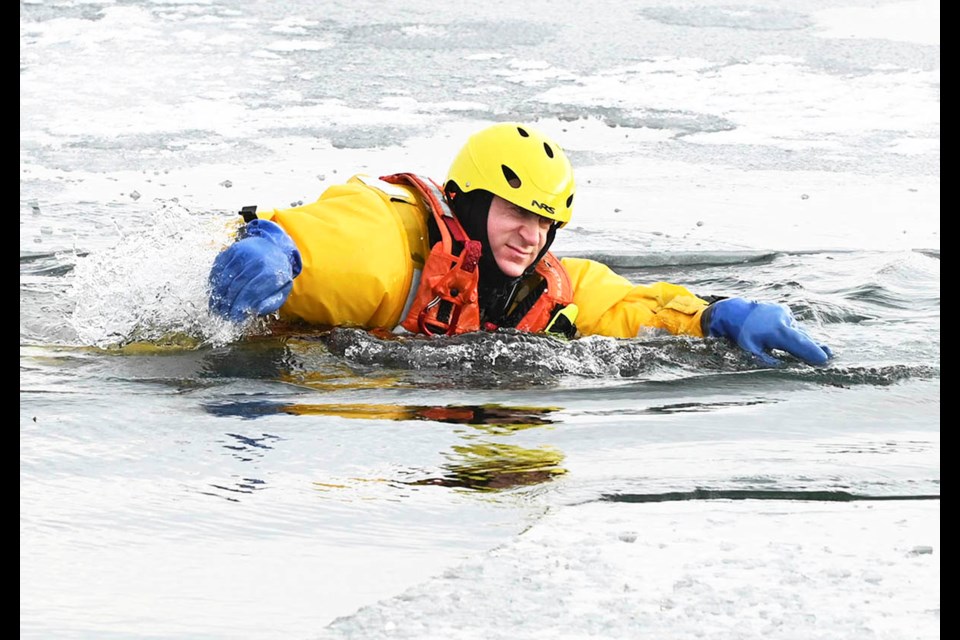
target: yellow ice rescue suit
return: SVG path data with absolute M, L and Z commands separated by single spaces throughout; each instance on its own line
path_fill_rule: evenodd
M 291 237 L 302 255 L 302 273 L 294 280 L 292 292 L 280 310 L 282 318 L 320 325 L 398 329 L 421 333 L 460 333 L 484 328 L 480 322 L 477 291 L 479 244 L 463 236 L 460 243 L 446 224 L 452 216 L 438 188 L 432 181 L 408 174 L 399 174 L 379 180 L 361 175 L 327 189 L 315 203 L 257 214 L 280 225 Z M 700 317 L 707 303 L 680 286 L 661 282 L 646 286 L 633 284 L 604 265 L 591 260 L 568 258 L 558 261 L 549 251 L 536 266 L 536 274 L 546 285 L 515 326 L 520 330 L 543 332 L 559 310 L 572 303 L 577 309 L 576 326 L 580 335 L 603 335 L 613 337 L 635 337 L 647 328 L 701 337 Z M 436 220 L 442 240 L 430 248 L 428 219 Z M 448 313 L 438 316 L 440 302 L 447 302 Z M 453 251 L 455 243 L 464 245 L 458 256 Z

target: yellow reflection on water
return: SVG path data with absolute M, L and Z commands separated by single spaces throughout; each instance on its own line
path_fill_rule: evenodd
M 403 382 L 398 376 L 388 375 L 376 376 L 372 375 L 358 376 L 349 371 L 345 366 L 340 370 L 333 372 L 310 371 L 293 374 L 289 373 L 281 373 L 278 379 L 282 382 L 307 387 L 311 389 L 323 391 L 349 389 L 386 389 L 412 386 L 411 383 Z
M 294 415 L 330 416 L 357 419 L 382 419 L 400 421 L 420 420 L 468 425 L 471 429 L 457 434 L 467 444 L 455 445 L 442 455 L 449 461 L 442 465 L 443 475 L 408 481 L 377 479 L 383 482 L 413 486 L 429 485 L 462 488 L 481 491 L 495 491 L 547 482 L 567 472 L 562 466 L 565 455 L 550 445 L 532 448 L 490 441 L 479 441 L 478 437 L 494 435 L 505 436 L 517 431 L 549 425 L 555 422 L 548 415 L 560 409 L 556 407 L 506 407 L 498 405 L 466 406 L 436 406 L 351 403 L 347 404 L 304 404 L 286 405 L 277 410 Z M 314 482 L 315 487 L 322 491 L 346 487 L 340 483 Z M 356 482 L 366 481 L 355 477 Z
M 550 481 L 568 471 L 560 465 L 565 457 L 562 452 L 552 447 L 527 448 L 501 443 L 474 443 L 469 445 L 452 447 L 453 452 L 444 454 L 451 461 L 442 467 L 447 472 L 440 478 L 430 478 L 410 483 L 421 485 L 426 484 L 473 489 L 483 491 L 495 491 L 522 486 L 539 484 Z

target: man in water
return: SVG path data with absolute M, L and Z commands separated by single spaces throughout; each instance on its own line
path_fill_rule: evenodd
M 377 179 L 359 175 L 326 190 L 315 203 L 257 215 L 252 207 L 243 211 L 246 222 L 236 241 L 216 257 L 210 276 L 210 309 L 234 321 L 277 312 L 284 318 L 317 325 L 380 328 L 431 335 L 507 328 L 572 337 L 584 335 L 634 337 L 647 327 L 698 337 L 711 336 L 728 338 L 769 364 L 777 362 L 770 351 L 785 351 L 810 364 L 822 364 L 832 356 L 828 347 L 816 343 L 798 327 L 788 307 L 727 297 L 710 303 L 674 284 L 634 285 L 599 262 L 572 258 L 559 260 L 548 251 L 557 233 L 571 219 L 575 188 L 572 167 L 560 145 L 526 124 L 500 123 L 473 134 L 456 157 L 442 186 L 414 174 L 397 174 Z

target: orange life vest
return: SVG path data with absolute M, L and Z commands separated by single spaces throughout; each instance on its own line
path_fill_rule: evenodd
M 424 266 L 419 282 L 411 292 L 412 302 L 408 302 L 409 311 L 401 323 L 402 328 L 414 333 L 455 335 L 485 329 L 490 330 L 498 328 L 490 322 L 481 327 L 478 286 L 479 280 L 478 262 L 482 251 L 481 242 L 469 239 L 454 215 L 439 186 L 430 179 L 407 173 L 402 173 L 381 177 L 385 182 L 407 185 L 416 189 L 431 211 L 442 239 L 433 246 Z M 540 332 L 548 329 L 561 311 L 573 302 L 572 285 L 559 260 L 548 251 L 537 264 L 535 270 L 546 286 L 515 326 L 519 331 Z M 576 330 L 571 321 L 557 331 L 571 337 Z M 454 255 L 454 241 L 463 246 L 458 255 Z

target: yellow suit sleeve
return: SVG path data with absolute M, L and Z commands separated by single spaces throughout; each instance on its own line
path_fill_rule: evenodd
M 702 337 L 700 318 L 708 303 L 697 297 L 682 286 L 661 282 L 650 285 L 635 285 L 603 264 L 587 259 L 566 258 L 561 261 L 570 278 L 574 293 L 574 303 L 580 308 L 576 323 L 581 335 L 601 335 L 613 337 L 636 337 L 645 328 L 662 329 L 674 334 Z
M 337 326 L 392 327 L 397 324 L 410 286 L 413 270 L 407 235 L 396 207 L 412 205 L 392 202 L 389 196 L 358 181 L 329 187 L 316 202 L 289 209 L 266 212 L 260 215 L 277 223 L 291 236 L 302 256 L 303 270 L 294 281 L 292 292 L 280 311 L 282 317 L 300 319 L 312 324 Z

